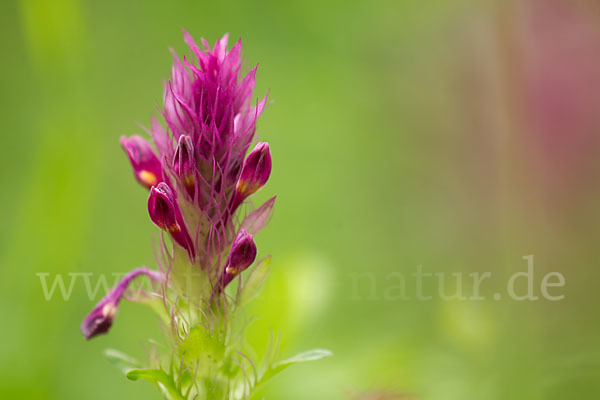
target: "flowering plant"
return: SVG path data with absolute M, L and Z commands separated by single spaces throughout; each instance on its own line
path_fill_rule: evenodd
M 242 79 L 238 78 L 241 66 L 241 40 L 227 51 L 227 34 L 211 48 L 204 39 L 200 48 L 186 32 L 184 37 L 192 55 L 181 60 L 175 55 L 170 80 L 165 84 L 163 109 L 164 127 L 154 117 L 150 131 L 154 146 L 140 136 L 122 137 L 121 143 L 131 163 L 136 180 L 149 191 L 148 208 L 151 221 L 162 230 L 157 255 L 158 270 L 136 268 L 126 275 L 93 309 L 82 323 L 81 330 L 87 339 L 108 332 L 116 316 L 120 301 L 124 298 L 150 304 L 158 314 L 169 343 L 163 351 L 156 350 L 144 368 L 126 354 L 111 350 L 105 354 L 133 380 L 144 379 L 156 385 L 167 399 L 248 399 L 261 384 L 294 363 L 318 359 L 331 355 L 327 350 L 313 350 L 283 361 L 275 361 L 277 343 L 272 343 L 267 352 L 260 360 L 250 356 L 253 352 L 243 338 L 243 325 L 236 316 L 238 310 L 257 295 L 269 272 L 270 258 L 255 262 L 257 251 L 254 237 L 268 222 L 275 199 L 271 198 L 258 208 L 241 216 L 245 200 L 265 185 L 271 173 L 271 157 L 268 143 L 258 142 L 246 156 L 254 138 L 257 119 L 264 109 L 266 97 L 254 105 L 250 104 L 257 72 L 255 67 Z M 150 295 L 137 298 L 127 297 L 127 289 L 135 278 L 146 276 L 153 286 Z M 238 278 L 248 268 L 243 280 Z

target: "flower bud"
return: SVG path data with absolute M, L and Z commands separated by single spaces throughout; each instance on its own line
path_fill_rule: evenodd
M 196 168 L 192 138 L 186 135 L 182 135 L 179 139 L 173 162 L 173 167 L 176 174 L 182 179 L 180 180 L 193 201 L 195 194 L 195 181 L 194 172 Z
M 121 144 L 128 156 L 133 168 L 135 176 L 139 183 L 149 189 L 153 186 L 157 185 L 162 180 L 163 174 L 161 163 L 148 142 L 138 135 L 128 138 L 124 136 L 120 139 Z
M 98 335 L 107 333 L 111 327 L 118 310 L 118 302 L 120 299 L 119 297 L 116 302 L 110 297 L 108 296 L 99 303 L 96 306 L 86 317 L 82 323 L 81 328 L 81 332 L 88 340 Z
M 222 278 L 222 287 L 226 286 L 233 278 L 246 269 L 254 262 L 257 254 L 257 249 L 252 235 L 248 233 L 245 229 L 241 229 L 238 233 L 235 239 L 230 252 Z
M 253 237 L 245 229 L 241 229 L 238 233 L 234 241 L 225 271 L 232 274 L 238 274 L 250 266 L 256 258 L 257 250 Z
M 193 243 L 186 228 L 175 196 L 171 188 L 166 183 L 162 182 L 155 187 L 151 187 L 150 194 L 148 201 L 148 210 L 152 221 L 159 227 L 164 230 L 169 232 L 176 243 L 177 243 L 188 251 L 192 258 L 194 254 L 194 248 Z
M 134 278 L 140 275 L 145 275 L 155 282 L 160 282 L 164 280 L 164 275 L 157 271 L 153 271 L 146 268 L 137 268 L 125 275 L 119 282 L 94 308 L 85 318 L 81 325 L 81 332 L 88 340 L 98 335 L 107 333 L 111 326 L 117 313 L 119 303 L 127 288 Z
M 243 165 L 241 173 L 236 185 L 236 193 L 243 199 L 256 192 L 265 185 L 270 175 L 272 164 L 269 146 L 266 142 L 259 142 L 256 146 L 249 154 L 246 158 Z

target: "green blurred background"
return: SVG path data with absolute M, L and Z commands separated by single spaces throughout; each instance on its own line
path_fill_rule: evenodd
M 78 324 L 93 305 L 80 281 L 67 302 L 58 295 L 46 302 L 37 273 L 64 274 L 75 272 L 115 273 L 143 264 L 153 267 L 152 246 L 157 233 L 147 216 L 145 191 L 136 184 L 118 139 L 121 134 L 141 133 L 162 99 L 162 80 L 168 78 L 171 62 L 168 46 L 185 55 L 181 28 L 212 42 L 226 32 L 243 39 L 246 69 L 259 62 L 257 95 L 270 91 L 271 103 L 259 121 L 258 136 L 271 144 L 274 166 L 271 182 L 256 196 L 261 199 L 278 194 L 274 219 L 257 238 L 260 255 L 273 255 L 272 274 L 253 310 L 262 318 L 247 331 L 250 338 L 263 342 L 268 328 L 282 332 L 282 357 L 317 346 L 332 349 L 335 357 L 286 370 L 262 391 L 270 399 L 377 399 L 377 392 L 406 393 L 411 398 L 443 400 L 600 398 L 600 321 L 598 314 L 600 200 L 600 8 L 592 1 L 567 0 L 445 1 L 157 1 L 12 0 L 0 2 L 0 40 L 2 44 L 0 168 L 4 190 L 0 211 L 0 399 L 159 399 L 150 384 L 127 381 L 100 353 L 109 346 L 142 357 L 149 346 L 146 338 L 159 335 L 152 312 L 131 304 L 123 304 L 111 334 L 85 343 Z M 442 301 L 434 279 L 426 280 L 424 291 L 434 299 L 419 302 L 410 276 L 420 264 L 426 272 L 458 273 L 491 272 L 493 277 L 481 285 L 485 301 Z M 542 277 L 553 270 L 564 274 L 566 285 L 550 293 L 566 295 L 561 301 L 493 300 L 493 293 L 505 294 L 510 275 L 526 269 L 525 255 L 535 256 L 535 292 L 539 296 Z M 408 300 L 393 299 L 394 274 L 405 274 Z M 469 295 L 472 284 L 466 279 L 463 290 Z

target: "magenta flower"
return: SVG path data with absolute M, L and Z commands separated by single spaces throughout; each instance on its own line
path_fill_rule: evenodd
M 120 281 L 94 308 L 83 321 L 81 325 L 81 332 L 88 340 L 100 334 L 107 333 L 110 328 L 117 313 L 119 303 L 130 283 L 139 275 L 145 275 L 153 281 L 157 283 L 163 281 L 164 275 L 157 271 L 152 271 L 146 268 L 138 268 L 131 271 L 126 275 Z
M 151 221 L 162 230 L 156 255 L 160 272 L 142 268 L 131 271 L 93 309 L 80 326 L 83 335 L 88 339 L 107 332 L 111 327 L 126 289 L 136 276 L 145 275 L 158 285 L 156 294 L 146 301 L 159 316 L 170 343 L 154 349 L 146 367 L 134 368 L 129 357 L 112 353 L 130 380 L 145 379 L 156 385 L 168 399 L 253 399 L 255 390 L 275 374 L 294 363 L 315 360 L 332 354 L 324 349 L 305 352 L 281 362 L 275 360 L 276 351 L 268 351 L 259 363 L 246 353 L 251 349 L 243 338 L 244 318 L 237 318 L 237 310 L 258 294 L 270 268 L 269 257 L 255 264 L 257 249 L 254 237 L 269 221 L 275 198 L 271 198 L 257 208 L 243 207 L 244 201 L 264 186 L 270 177 L 272 163 L 269 145 L 260 141 L 246 157 L 254 138 L 257 118 L 263 110 L 266 97 L 252 105 L 256 68 L 241 78 L 241 41 L 227 51 L 227 34 L 211 48 L 204 39 L 200 48 L 186 32 L 184 37 L 192 55 L 181 60 L 175 55 L 170 78 L 164 89 L 163 107 L 164 127 L 156 118 L 152 119 L 150 131 L 154 145 L 139 137 L 122 138 L 121 142 L 131 162 L 136 179 L 149 190 L 147 206 Z M 237 285 L 227 286 L 247 269 L 251 269 Z
M 175 196 L 171 188 L 166 183 L 162 182 L 155 187 L 151 187 L 148 203 L 148 208 L 151 220 L 159 227 L 169 233 L 175 242 L 187 250 L 190 255 L 190 259 L 194 257 L 194 245 L 188 232 Z
M 139 183 L 149 189 L 160 182 L 165 180 L 161 164 L 151 147 L 149 143 L 139 136 L 133 136 L 129 138 L 121 137 L 121 144 L 128 156 L 134 170 L 135 176 Z
M 179 262 L 206 273 L 208 291 L 219 296 L 224 293 L 221 289 L 255 261 L 257 251 L 253 236 L 242 228 L 247 227 L 254 234 L 265 225 L 273 205 L 274 197 L 242 220 L 235 215 L 242 202 L 266 184 L 271 172 L 271 157 L 268 143 L 260 143 L 245 157 L 254 138 L 257 119 L 264 109 L 266 97 L 255 105 L 251 104 L 255 82 L 256 67 L 244 77 L 240 77 L 241 59 L 241 41 L 236 42 L 231 49 L 227 50 L 228 35 L 223 36 L 211 49 L 204 39 L 200 48 L 187 32 L 184 38 L 191 51 L 191 55 L 180 60 L 175 54 L 170 79 L 165 85 L 162 111 L 165 127 L 153 118 L 150 131 L 155 147 L 139 136 L 120 139 L 131 162 L 136 179 L 149 190 L 148 209 L 151 221 L 164 231 L 174 246 L 186 249 L 187 260 Z M 88 339 L 110 328 L 122 292 L 120 284 L 92 312 L 86 319 L 82 330 Z M 174 252 L 163 242 L 162 254 L 174 254 L 158 263 L 168 269 L 179 252 Z
M 233 201 L 234 210 L 243 200 L 257 191 L 265 185 L 270 175 L 272 163 L 271 158 L 269 145 L 266 143 L 258 143 L 254 149 L 249 154 L 245 160 L 239 177 L 236 184 L 236 194 Z
M 122 141 L 132 163 L 137 178 L 147 187 L 161 188 L 150 191 L 149 210 L 152 221 L 170 234 L 176 244 L 186 249 L 191 257 L 202 255 L 201 264 L 211 263 L 232 241 L 235 230 L 233 214 L 243 200 L 263 186 L 270 176 L 271 162 L 268 144 L 260 142 L 244 161 L 245 155 L 254 136 L 256 120 L 264 108 L 266 97 L 255 106 L 250 106 L 255 81 L 256 67 L 243 78 L 239 78 L 241 62 L 241 41 L 237 42 L 230 51 L 226 50 L 228 35 L 218 40 L 212 50 L 203 39 L 204 50 L 200 48 L 186 32 L 184 38 L 191 50 L 191 56 L 180 61 L 175 55 L 170 79 L 165 86 L 163 114 L 167 130 L 154 119 L 151 130 L 158 156 L 152 150 L 147 142 L 136 136 Z M 183 220 L 180 208 L 191 210 L 199 217 L 189 221 Z M 166 179 L 173 176 L 172 183 Z
M 246 197 L 254 193 L 266 184 L 271 172 L 271 159 L 269 145 L 266 143 L 258 143 L 252 152 L 248 156 L 244 162 L 240 176 L 237 182 L 236 188 L 237 192 Z
M 256 258 L 257 250 L 253 237 L 245 229 L 241 229 L 234 240 L 221 280 L 221 286 L 224 287 L 240 273 L 249 267 L 253 263 Z

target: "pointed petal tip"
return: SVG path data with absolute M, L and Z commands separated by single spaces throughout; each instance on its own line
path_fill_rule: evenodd
M 226 47 L 228 43 L 230 34 L 227 32 L 221 37 L 220 41 L 223 45 L 224 46 Z

